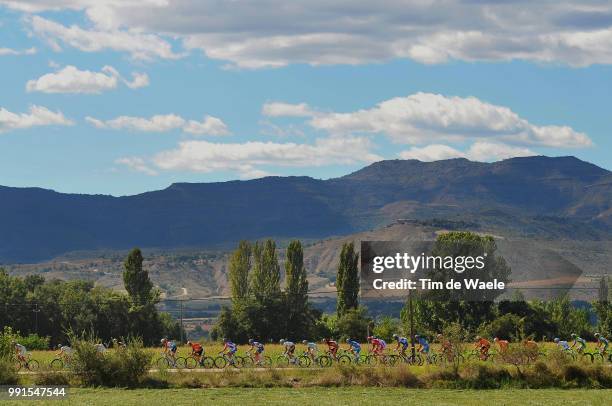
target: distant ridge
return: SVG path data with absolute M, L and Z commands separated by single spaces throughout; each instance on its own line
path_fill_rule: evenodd
M 174 183 L 165 189 L 129 196 L 66 194 L 38 188 L 0 187 L 0 263 L 41 261 L 74 250 L 125 249 L 133 246 L 166 248 L 207 247 L 233 243 L 238 240 L 268 237 L 287 238 L 319 238 L 353 233 L 386 224 L 400 218 L 423 219 L 444 219 L 477 223 L 523 235 L 535 235 L 547 238 L 607 239 L 612 237 L 612 172 L 573 157 L 535 156 L 509 159 L 492 163 L 473 162 L 463 158 L 429 162 L 413 160 L 389 160 L 377 162 L 343 177 L 326 180 L 319 180 L 307 177 L 267 177 L 253 180 L 210 183 Z

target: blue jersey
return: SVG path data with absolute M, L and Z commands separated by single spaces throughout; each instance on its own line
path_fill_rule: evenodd
M 569 343 L 566 341 L 559 341 L 558 344 L 560 346 L 565 350 L 569 350 L 570 348 Z
M 257 350 L 257 352 L 261 352 L 264 351 L 264 345 L 262 343 L 254 341 L 251 346 Z
M 424 347 L 428 347 L 429 345 L 428 341 L 423 337 L 419 337 L 418 339 L 418 343 L 422 346 Z
M 599 336 L 598 341 L 601 342 L 606 348 L 609 344 L 609 341 L 604 337 L 603 336 Z
M 403 337 L 401 337 L 398 339 L 398 343 L 402 345 L 404 348 L 407 347 L 408 347 L 409 343 L 407 338 Z
M 237 350 L 237 345 L 235 343 L 227 341 L 225 345 L 229 352 L 236 352 Z
M 582 349 L 586 348 L 587 344 L 586 340 L 580 337 L 576 337 L 574 341 L 574 346 L 577 342 L 579 344 Z
M 382 349 L 386 348 L 386 343 L 383 339 L 379 339 L 380 345 L 381 343 L 381 347 Z
M 351 340 L 347 342 L 352 348 L 353 350 L 357 352 L 361 350 L 361 346 L 360 345 L 357 341 Z

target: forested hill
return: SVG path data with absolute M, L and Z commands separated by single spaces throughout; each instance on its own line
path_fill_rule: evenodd
M 227 246 L 238 240 L 267 237 L 286 238 L 316 238 L 347 234 L 383 225 L 398 219 L 408 219 L 463 222 L 477 228 L 500 229 L 523 235 L 587 239 L 609 239 L 612 235 L 612 172 L 572 157 L 537 157 L 510 159 L 493 163 L 472 162 L 465 159 L 453 159 L 427 163 L 414 160 L 393 160 L 377 162 L 342 178 L 319 180 L 306 177 L 268 177 L 254 180 L 213 183 L 177 183 L 163 190 L 123 197 L 65 194 L 43 189 L 0 187 L 0 263 L 29 262 L 47 259 L 70 251 L 129 248 L 134 246 L 168 248 Z

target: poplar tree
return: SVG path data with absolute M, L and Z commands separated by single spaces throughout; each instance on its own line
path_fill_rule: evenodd
M 285 292 L 288 306 L 287 327 L 288 336 L 304 336 L 308 329 L 311 319 L 308 305 L 308 284 L 306 270 L 303 260 L 303 249 L 300 241 L 294 240 L 287 246 L 285 266 L 286 284 Z
M 236 249 L 231 256 L 229 266 L 229 276 L 232 299 L 235 302 L 239 300 L 247 298 L 249 293 L 249 271 L 251 267 L 252 257 L 252 249 L 250 243 L 247 241 L 241 241 Z
M 124 267 L 123 278 L 124 286 L 128 293 L 133 303 L 138 306 L 143 306 L 150 303 L 154 300 L 153 284 L 149 277 L 148 271 L 143 268 L 143 258 L 141 250 L 135 247 L 129 254 L 124 263 Z
M 348 309 L 358 309 L 359 279 L 358 270 L 359 254 L 355 251 L 354 242 L 343 244 L 340 257 L 337 273 L 336 286 L 337 292 L 337 313 L 339 318 L 345 314 Z

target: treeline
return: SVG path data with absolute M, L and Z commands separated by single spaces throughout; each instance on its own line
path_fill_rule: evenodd
M 145 343 L 152 344 L 159 341 L 160 336 L 178 336 L 180 332 L 178 324 L 167 314 L 158 312 L 155 306 L 159 299 L 159 292 L 154 288 L 147 271 L 142 268 L 143 259 L 140 250 L 134 249 L 125 260 L 123 276 L 124 284 L 128 294 L 120 293 L 104 287 L 94 286 L 93 282 L 85 281 L 77 281 L 45 280 L 42 276 L 30 275 L 23 277 L 11 276 L 4 270 L 0 270 L 0 331 L 7 325 L 22 336 L 35 333 L 41 336 L 50 338 L 50 344 L 67 343 L 67 332 L 94 332 L 104 343 L 113 338 L 136 336 L 141 337 Z
M 295 340 L 320 338 L 334 336 L 339 334 L 360 337 L 365 335 L 370 321 L 364 309 L 358 306 L 359 285 L 358 266 L 358 256 L 353 243 L 348 243 L 343 246 L 338 267 L 336 286 L 338 292 L 337 309 L 337 317 L 324 315 L 309 303 L 307 275 L 303 260 L 303 247 L 299 241 L 293 241 L 287 246 L 284 267 L 284 286 L 281 285 L 282 276 L 277 254 L 276 243 L 272 240 L 252 244 L 243 240 L 230 258 L 229 269 L 229 277 L 232 299 L 232 306 L 223 308 L 217 324 L 211 333 L 213 339 L 226 337 L 241 343 L 253 338 L 265 341 L 287 338 Z

